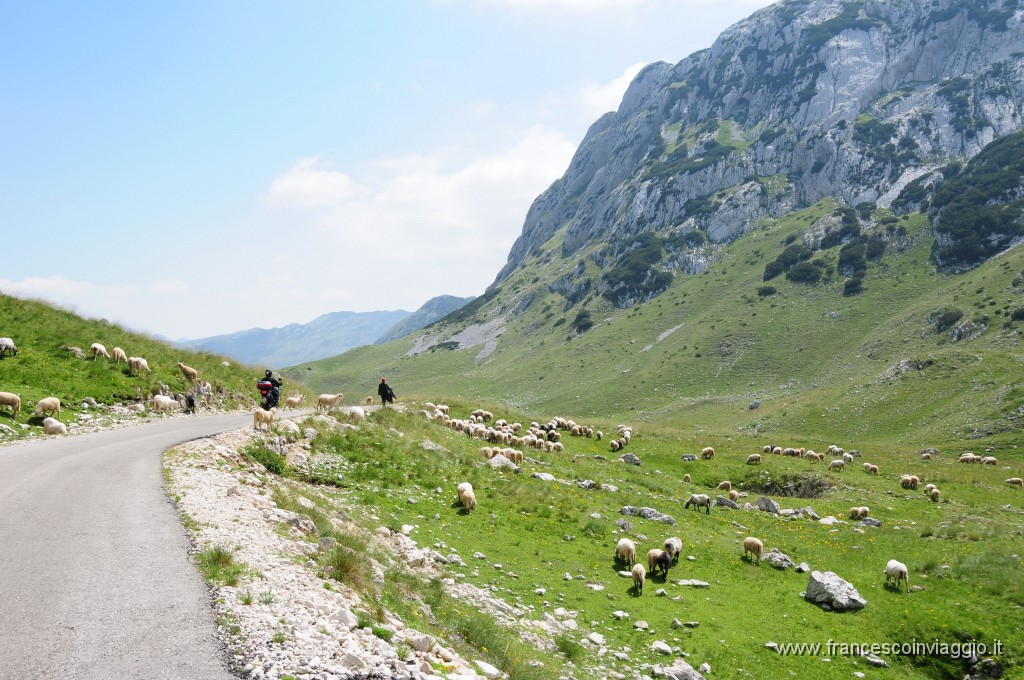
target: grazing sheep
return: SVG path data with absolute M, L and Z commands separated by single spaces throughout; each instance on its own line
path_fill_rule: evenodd
M 476 506 L 475 492 L 470 488 L 467 490 L 463 491 L 460 497 L 463 507 L 466 512 L 472 512 Z
M 783 450 L 782 448 L 778 446 L 774 446 L 772 449 L 771 453 L 774 455 L 781 455 L 783 454 Z
M 128 357 L 127 362 L 131 373 L 139 374 L 143 371 L 151 372 L 147 360 L 141 357 Z
M 761 455 L 756 453 L 748 456 L 746 460 L 746 464 L 751 465 L 756 465 L 761 463 Z
M 972 453 L 968 452 L 960 456 L 957 462 L 967 464 L 980 462 L 981 458 Z
M 373 402 L 373 397 L 371 396 L 367 396 L 363 402 L 367 405 L 371 405 Z
M 656 552 L 653 561 L 653 566 L 650 567 L 650 573 L 653 577 L 658 571 L 660 569 L 664 577 L 667 578 L 668 571 L 672 565 L 672 559 L 670 555 L 662 550 L 658 549 L 655 549 L 650 552 Z M 649 553 L 648 558 L 649 563 L 651 563 L 651 555 Z
M 366 415 L 365 411 L 360 407 L 356 406 L 350 408 L 348 414 L 348 418 L 351 423 L 356 423 L 365 419 Z
M 97 342 L 91 344 L 90 349 L 94 360 L 101 355 L 110 360 L 110 356 L 107 351 L 104 345 Z
M 61 405 L 60 400 L 56 397 L 48 397 L 38 401 L 35 407 L 33 416 L 41 416 L 49 412 L 56 412 L 57 417 L 59 418 L 61 411 Z
M 854 462 L 854 458 L 852 454 L 848 453 L 843 453 L 842 456 L 843 461 L 846 463 L 852 464 Z
M 332 408 L 338 406 L 343 398 L 343 394 L 322 394 L 318 396 L 317 407 L 317 411 L 323 410 L 328 411 Z
M 906 565 L 894 559 L 890 559 L 883 571 L 886 577 L 886 584 L 893 583 L 898 591 L 900 579 L 904 581 L 907 591 L 909 591 L 908 569 Z
M 930 461 L 931 459 L 931 454 L 926 452 L 921 454 L 921 460 L 924 461 Z
M 906 475 L 901 475 L 900 480 L 901 487 L 905 489 L 912 489 L 916 490 L 918 488 L 920 481 L 918 477 L 915 475 L 904 474 Z
M 187 394 L 185 397 L 185 414 L 194 414 L 196 406 L 196 397 L 192 394 Z
M 12 356 L 17 356 L 18 351 L 12 339 L 7 337 L 0 338 L 0 359 L 9 353 Z
M 714 448 L 709 446 L 702 449 L 701 455 L 702 459 L 713 459 L 715 454 Z
M 552 442 L 551 445 L 551 451 L 556 452 L 564 452 L 564 445 L 560 442 Z
M 658 565 L 658 560 L 665 554 L 663 549 L 658 548 L 651 548 L 647 554 L 647 571 L 653 576 Z
M 168 396 L 158 394 L 153 397 L 154 408 L 152 409 L 157 412 L 162 411 L 170 411 L 178 407 L 179 403 L 174 399 Z
M 610 450 L 613 452 L 617 452 L 621 448 L 619 444 L 618 440 L 611 440 L 610 445 Z
M 197 380 L 198 376 L 198 371 L 194 368 L 188 366 L 181 362 L 178 362 L 177 365 L 184 375 L 188 380 L 193 381 Z
M 861 507 L 852 507 L 850 510 L 850 519 L 866 519 L 869 515 L 870 510 L 866 505 Z
M 45 434 L 49 435 L 58 434 L 62 435 L 68 433 L 65 424 L 52 417 L 47 417 L 43 422 L 43 427 Z
M 631 571 L 633 577 L 634 587 L 638 593 L 642 593 L 644 583 L 646 576 L 646 571 L 643 565 L 637 562 L 633 567 Z
M 874 464 L 867 464 L 866 469 L 867 474 L 875 475 L 879 475 L 880 471 L 879 466 Z
M 992 466 L 998 465 L 998 461 L 996 457 L 990 456 L 982 457 L 981 464 L 986 465 L 994 465 Z
M 682 548 L 682 542 L 680 537 L 670 537 L 665 540 L 664 545 L 664 552 L 669 555 L 673 561 L 677 562 Z
M 598 441 L 602 440 L 603 436 L 603 432 L 601 431 L 596 431 L 595 436 L 595 437 Z
M 770 445 L 765 445 L 762 450 L 764 454 L 771 454 L 773 450 L 773 446 L 769 444 Z
M 19 395 L 12 393 L 4 392 L 0 392 L 0 407 L 6 406 L 11 407 L 13 416 L 17 416 L 21 409 L 21 399 Z
M 933 484 L 929 483 L 924 488 L 924 494 L 929 495 L 932 489 L 936 488 L 937 487 Z
M 691 478 L 690 474 L 685 474 L 683 480 L 683 482 L 688 484 L 691 483 Z
M 264 410 L 258 406 L 254 411 L 254 429 L 262 429 L 269 430 L 272 424 L 276 414 L 276 407 L 273 407 L 269 410 Z M 266 427 L 261 428 L 261 424 Z
M 634 542 L 628 538 L 621 538 L 618 542 L 615 549 L 615 559 L 624 561 L 627 565 L 631 565 L 636 561 L 635 558 L 636 550 Z
M 292 410 L 298 407 L 301 403 L 304 398 L 303 394 L 291 396 L 286 398 L 285 403 L 286 408 Z
M 479 449 L 479 451 L 485 458 L 489 460 L 495 455 L 494 450 L 490 447 L 484 446 Z
M 940 490 L 937 488 L 933 488 L 929 493 L 929 497 L 932 502 L 938 502 L 940 495 Z
M 845 464 L 842 459 L 834 459 L 829 463 L 828 468 L 830 470 L 843 471 Z
M 710 514 L 711 500 L 709 496 L 704 494 L 692 494 L 684 504 L 684 509 L 688 509 L 692 504 L 699 513 L 699 507 L 704 507 L 706 511 L 706 514 Z
M 750 553 L 751 562 L 756 555 L 757 560 L 757 564 L 759 564 L 763 551 L 763 543 L 761 540 L 754 537 L 746 537 L 743 542 L 744 556 Z
M 1010 478 L 1005 481 L 1006 485 L 1015 486 L 1020 488 L 1024 488 L 1024 479 L 1017 477 L 1013 477 L 1015 478 Z
M 728 491 L 732 489 L 731 481 L 727 480 L 724 480 L 717 486 L 717 490 L 721 490 Z
M 740 497 L 739 491 L 732 489 L 728 493 L 728 498 L 734 502 L 738 501 Z
M 122 348 L 118 347 L 114 347 L 112 351 L 113 358 L 116 363 L 120 363 L 123 359 L 123 361 L 127 362 L 128 358 L 126 354 Z

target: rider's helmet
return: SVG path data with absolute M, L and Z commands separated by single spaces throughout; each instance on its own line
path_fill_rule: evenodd
M 272 377 L 272 370 L 268 369 L 265 372 L 265 378 L 269 379 L 270 378 Z

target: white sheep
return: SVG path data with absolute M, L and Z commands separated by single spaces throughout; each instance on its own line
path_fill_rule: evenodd
M 101 355 L 110 360 L 110 356 L 107 351 L 104 345 L 100 343 L 96 342 L 91 344 L 90 349 L 94 360 Z
M 929 495 L 932 489 L 936 488 L 937 487 L 933 484 L 929 483 L 924 487 L 924 491 L 925 495 Z
M 900 477 L 901 487 L 905 489 L 917 489 L 921 480 L 915 475 L 905 474 Z
M 466 512 L 472 512 L 475 508 L 477 503 L 474 491 L 470 488 L 462 493 L 460 499 Z
M 738 501 L 740 497 L 739 492 L 735 489 L 731 489 L 728 493 L 728 498 L 734 502 Z
M 664 545 L 664 550 L 670 557 L 673 561 L 677 561 L 681 552 L 682 546 L 681 538 L 677 537 L 670 537 L 665 540 Z
M 746 537 L 743 542 L 744 556 L 750 553 L 750 560 L 753 561 L 753 557 L 757 557 L 757 564 L 759 564 L 763 551 L 763 543 L 761 540 L 754 537 Z
M 635 558 L 636 550 L 634 542 L 628 538 L 621 538 L 618 542 L 615 549 L 615 559 L 624 561 L 626 564 L 631 565 L 636 561 Z
M 931 459 L 931 454 L 927 452 L 921 454 L 921 460 L 924 461 L 930 461 Z
M 830 470 L 843 471 L 845 464 L 842 459 L 834 459 L 829 463 L 828 468 Z
M 58 418 L 59 418 L 61 411 L 61 405 L 60 400 L 56 397 L 48 397 L 37 401 L 33 416 L 41 416 L 49 412 L 55 412 Z
M 0 407 L 7 406 L 12 409 L 12 415 L 17 416 L 21 409 L 21 400 L 20 396 L 14 393 L 4 392 L 0 392 Z
M 717 486 L 717 490 L 722 490 L 727 492 L 731 490 L 732 486 L 730 480 L 724 480 Z
M 746 460 L 746 464 L 751 465 L 761 464 L 761 455 L 756 453 L 748 455 Z
M 371 396 L 367 396 L 364 401 L 365 406 L 366 405 L 371 405 L 373 402 L 373 397 Z
M 704 494 L 692 494 L 684 504 L 684 509 L 688 509 L 692 504 L 699 513 L 699 507 L 704 507 L 706 511 L 706 514 L 710 514 L 711 500 L 709 496 Z
M 996 457 L 990 456 L 982 457 L 981 464 L 986 465 L 994 465 L 992 466 L 998 465 L 998 461 Z
M 127 361 L 130 371 L 136 374 L 140 374 L 143 371 L 151 372 L 147 360 L 141 357 L 128 357 Z
M 854 458 L 852 454 L 848 453 L 843 453 L 842 458 L 845 463 L 851 464 L 854 462 Z
M 18 351 L 12 339 L 8 337 L 2 337 L 0 340 L 0 359 L 9 353 L 12 356 L 17 356 Z
M 883 571 L 886 577 L 886 584 L 893 582 L 898 591 L 900 579 L 904 581 L 907 591 L 909 591 L 908 569 L 906 565 L 894 559 L 890 559 Z
M 715 454 L 714 448 L 709 446 L 702 449 L 701 454 L 702 459 L 713 459 Z
M 68 433 L 65 424 L 56 419 L 48 416 L 43 422 L 43 427 L 45 434 L 51 435 L 56 434 L 62 435 Z
M 929 497 L 932 502 L 938 502 L 940 497 L 940 490 L 937 488 L 933 488 L 929 493 Z
M 158 412 L 161 411 L 171 411 L 180 405 L 176 400 L 168 396 L 158 394 L 153 397 L 154 406 L 153 410 Z
M 301 403 L 304 398 L 303 394 L 291 396 L 286 398 L 285 403 L 286 408 L 290 410 L 298 407 Z
M 866 469 L 867 474 L 875 475 L 879 475 L 880 469 L 878 465 L 874 464 L 867 464 Z
M 1024 488 L 1024 479 L 1017 477 L 1013 477 L 1005 480 L 1006 485 L 1015 486 L 1020 488 Z
M 318 396 L 317 407 L 317 411 L 323 410 L 328 411 L 332 408 L 338 406 L 343 398 L 343 394 L 322 394 Z
M 688 473 L 684 475 L 683 482 L 687 484 L 691 483 L 691 477 Z
M 181 362 L 177 362 L 177 365 L 187 379 L 191 381 L 196 381 L 198 377 L 198 373 L 197 369 L 188 366 Z
M 276 407 L 267 410 L 257 407 L 254 411 L 254 430 L 264 429 L 269 430 L 274 420 L 276 413 Z M 260 428 L 262 424 L 264 427 Z
M 365 419 L 367 413 L 360 407 L 356 406 L 350 408 L 348 414 L 348 418 L 350 422 L 355 423 L 359 422 Z
M 127 363 L 128 358 L 125 352 L 122 348 L 118 347 L 114 347 L 112 351 L 112 355 L 115 363 L 119 363 L 123 360 Z
M 851 507 L 850 512 L 850 519 L 866 519 L 869 515 L 870 511 L 869 507 L 865 506 L 859 507 Z
M 634 587 L 638 593 L 642 593 L 646 575 L 646 571 L 643 565 L 638 563 L 633 566 L 631 572 L 633 579 Z

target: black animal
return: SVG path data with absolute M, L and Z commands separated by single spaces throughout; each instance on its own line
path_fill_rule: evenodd
M 662 554 L 655 558 L 651 574 L 652 577 L 657 574 L 659 568 L 666 579 L 668 571 L 672 564 L 672 558 L 667 552 L 662 552 Z
M 195 414 L 196 400 L 194 394 L 187 394 L 185 397 L 185 414 Z

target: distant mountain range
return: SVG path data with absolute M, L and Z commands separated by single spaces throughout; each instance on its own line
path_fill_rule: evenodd
M 239 361 L 274 368 L 279 368 L 336 355 L 355 347 L 396 339 L 421 329 L 464 305 L 472 299 L 445 295 L 430 299 L 414 313 L 403 310 L 364 312 L 339 311 L 325 314 L 306 324 L 292 324 L 277 328 L 254 328 L 233 333 L 197 339 L 180 340 L 176 344 L 194 350 L 203 350 L 231 357 Z

